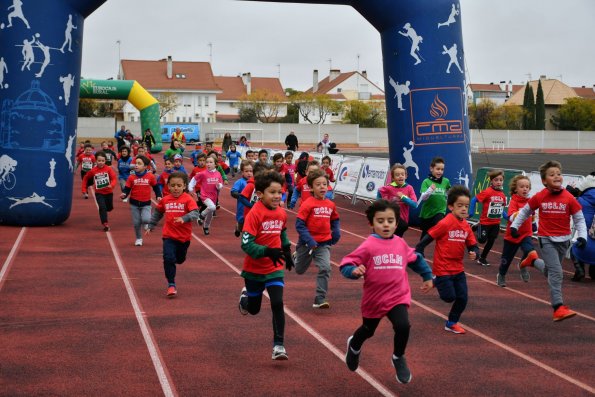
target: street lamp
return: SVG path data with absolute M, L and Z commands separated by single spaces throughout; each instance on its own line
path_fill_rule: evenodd
M 118 46 L 118 68 L 117 79 L 120 80 L 121 80 L 121 72 L 120 74 L 121 68 L 121 41 L 117 39 L 116 43 Z

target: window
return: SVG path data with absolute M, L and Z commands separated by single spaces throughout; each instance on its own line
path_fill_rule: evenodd
M 182 122 L 185 123 L 186 121 L 186 117 L 183 117 Z
M 191 123 L 192 123 L 192 117 L 188 117 L 188 122 Z
M 342 92 L 342 88 L 337 88 L 337 93 L 341 93 Z
M 176 117 L 176 122 L 179 123 L 180 121 L 180 117 L 178 117 L 180 116 Z
M 209 106 L 209 96 L 205 96 L 204 99 L 204 106 L 207 107 Z

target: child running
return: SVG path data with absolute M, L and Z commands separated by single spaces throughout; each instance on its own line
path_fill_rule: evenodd
M 325 198 L 328 188 L 328 176 L 321 168 L 309 173 L 307 177 L 307 182 L 314 196 L 301 205 L 296 219 L 296 229 L 299 235 L 299 239 L 296 248 L 294 261 L 297 274 L 304 274 L 312 262 L 318 267 L 318 273 L 316 281 L 316 295 L 314 299 L 313 308 L 322 309 L 329 309 L 330 305 L 327 299 L 329 278 L 331 274 L 330 247 L 338 242 L 340 238 L 340 227 L 339 216 L 334 202 Z
M 106 165 L 107 159 L 107 155 L 103 152 L 98 152 L 95 156 L 97 165 L 85 174 L 82 183 L 82 192 L 86 200 L 88 197 L 88 185 L 93 184 L 95 191 L 95 196 L 99 211 L 100 222 L 103 226 L 103 230 L 106 232 L 110 230 L 108 222 L 108 212 L 113 211 L 113 190 L 117 183 L 117 177 L 114 171 L 111 167 Z
M 398 222 L 395 233 L 397 236 L 402 237 L 408 228 L 410 207 L 414 209 L 417 208 L 417 198 L 414 190 L 412 186 L 406 183 L 407 174 L 406 167 L 400 163 L 396 163 L 391 167 L 390 172 L 392 182 L 388 185 L 381 187 L 378 191 L 378 197 L 389 201 L 398 203 L 400 208 Z
M 118 180 L 123 193 L 125 186 L 126 182 L 134 169 L 134 165 L 130 156 L 130 149 L 126 146 L 122 146 L 120 149 L 120 153 L 118 157 L 117 163 L 118 173 Z
M 120 197 L 125 201 L 130 194 L 129 200 L 136 239 L 134 246 L 142 246 L 143 242 L 141 228 L 143 224 L 148 224 L 151 219 L 151 188 L 154 192 L 159 202 L 162 197 L 155 175 L 148 172 L 146 168 L 150 163 L 149 159 L 143 156 L 137 156 L 135 162 L 135 172 L 129 176 L 123 192 Z
M 94 166 L 96 161 L 95 157 L 93 153 L 93 146 L 89 143 L 84 143 L 84 152 L 77 156 L 77 160 L 75 165 L 75 169 L 78 169 L 79 164 L 81 167 L 81 180 L 84 179 L 86 173 L 90 171 Z
M 510 230 L 511 224 L 517 216 L 520 209 L 525 206 L 529 199 L 529 193 L 531 189 L 531 183 L 529 177 L 522 175 L 517 175 L 510 181 L 510 194 L 511 198 L 508 209 L 508 216 L 509 222 L 507 225 L 503 246 L 499 270 L 496 280 L 499 287 L 506 287 L 506 281 L 505 277 L 509 267 L 519 248 L 523 251 L 523 256 L 519 265 L 521 280 L 527 283 L 530 279 L 530 274 L 527 267 L 530 264 L 537 262 L 536 267 L 543 268 L 544 264 L 542 259 L 539 259 L 532 242 L 532 217 L 527 219 L 518 229 L 519 237 L 512 237 Z
M 284 273 L 283 261 L 288 272 L 294 267 L 290 250 L 291 244 L 286 234 L 287 215 L 284 209 L 280 208 L 281 190 L 284 179 L 273 170 L 256 175 L 255 180 L 255 188 L 260 199 L 254 206 L 245 220 L 241 247 L 246 254 L 241 275 L 244 279 L 245 285 L 241 292 L 239 303 L 239 312 L 244 315 L 250 314 L 255 315 L 260 311 L 262 300 L 262 293 L 266 289 L 269 295 L 273 320 L 273 345 L 272 360 L 287 360 L 288 356 L 284 346 L 284 339 L 285 317 L 283 303 Z
M 165 222 L 162 233 L 164 270 L 168 285 L 166 292 L 166 296 L 172 298 L 177 295 L 177 289 L 175 280 L 176 272 L 176 266 L 185 262 L 188 248 L 190 244 L 192 229 L 192 221 L 198 219 L 199 213 L 198 208 L 193 198 L 187 193 L 188 179 L 187 173 L 179 172 L 173 172 L 169 177 L 167 181 L 169 194 L 162 199 L 157 205 L 149 223 L 147 225 L 147 234 L 151 232 L 157 224 L 161 218 L 165 215 Z
M 416 246 L 416 251 L 422 253 L 427 245 L 436 240 L 432 269 L 435 276 L 434 283 L 441 299 L 446 302 L 454 302 L 448 316 L 444 329 L 455 334 L 462 334 L 466 332 L 458 323 L 462 314 L 466 307 L 468 299 L 468 292 L 463 262 L 465 249 L 469 252 L 469 259 L 476 260 L 479 251 L 475 237 L 467 221 L 470 198 L 470 191 L 465 186 L 455 186 L 450 189 L 447 199 L 447 206 L 451 212 L 429 231 Z
M 237 200 L 236 213 L 236 224 L 234 233 L 236 237 L 240 236 L 243 227 L 244 219 L 244 205 L 240 199 L 240 196 L 243 190 L 246 186 L 248 182 L 253 176 L 253 163 L 248 160 L 243 160 L 240 166 L 240 170 L 242 174 L 242 178 L 238 179 L 234 184 L 231 189 L 231 196 Z
M 158 176 L 157 181 L 163 196 L 169 195 L 168 180 L 169 176 L 174 172 L 173 166 L 173 162 L 171 158 L 167 158 L 164 162 L 164 171 Z
M 443 176 L 445 167 L 445 160 L 441 157 L 434 157 L 431 162 L 430 167 L 430 173 L 426 179 L 422 182 L 421 189 L 421 195 L 418 204 L 422 203 L 421 211 L 419 215 L 420 221 L 420 227 L 422 231 L 420 241 L 428 232 L 436 224 L 445 217 L 447 206 L 447 193 L 450 188 L 450 182 L 447 178 Z
M 583 249 L 586 245 L 587 232 L 585 220 L 579 203 L 563 186 L 562 165 L 556 161 L 548 161 L 539 167 L 540 175 L 545 188 L 529 199 L 527 203 L 520 211 L 510 228 L 511 236 L 517 238 L 521 236 L 519 229 L 535 210 L 539 210 L 538 236 L 540 251 L 544 264 L 543 269 L 537 261 L 531 263 L 525 262 L 524 267 L 533 265 L 547 277 L 550 291 L 551 304 L 554 310 L 553 321 L 561 321 L 577 314 L 563 302 L 562 287 L 563 274 L 562 265 L 563 259 L 570 246 L 572 235 L 570 227 L 570 218 L 572 217 L 578 236 L 575 246 L 579 249 Z
M 235 178 L 235 174 L 238 173 L 238 167 L 240 164 L 241 157 L 240 153 L 236 150 L 236 146 L 233 144 L 231 144 L 227 153 L 226 152 L 226 156 L 229 162 L 229 166 L 231 170 L 232 179 L 234 176 Z
M 483 250 L 478 260 L 478 264 L 485 266 L 490 266 L 487 257 L 497 238 L 500 230 L 500 225 L 503 213 L 506 206 L 506 196 L 503 192 L 504 175 L 504 171 L 499 169 L 488 172 L 488 177 L 490 180 L 490 186 L 476 195 L 471 201 L 469 212 L 472 216 L 475 212 L 475 207 L 477 202 L 482 203 L 482 210 L 477 230 L 477 239 L 479 243 L 485 243 Z
M 215 158 L 209 156 L 206 161 L 206 170 L 196 175 L 189 183 L 189 191 L 194 192 L 195 185 L 200 186 L 200 199 L 206 207 L 201 213 L 197 221 L 199 225 L 203 225 L 203 231 L 205 235 L 210 235 L 210 227 L 214 213 L 216 209 L 216 203 L 218 198 L 218 194 L 223 185 L 223 180 L 220 173 L 216 170 Z
M 411 302 L 411 292 L 407 272 L 407 266 L 422 276 L 423 282 L 421 290 L 425 293 L 432 289 L 432 271 L 422 256 L 416 253 L 402 238 L 395 236 L 400 211 L 398 203 L 377 199 L 366 211 L 366 215 L 373 232 L 357 249 L 342 259 L 340 267 L 341 272 L 344 277 L 352 279 L 364 278 L 363 293 L 361 307 L 363 323 L 347 340 L 346 364 L 351 371 L 357 370 L 362 346 L 365 341 L 373 336 L 382 318 L 386 316 L 392 324 L 394 332 L 392 362 L 396 372 L 396 378 L 399 383 L 408 383 L 413 379 L 404 355 L 410 332 L 408 312 Z

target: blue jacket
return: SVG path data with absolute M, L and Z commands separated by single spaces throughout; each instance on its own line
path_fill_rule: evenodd
M 594 221 L 595 211 L 595 187 L 586 189 L 578 199 L 578 202 L 582 205 L 582 210 L 585 220 L 587 231 L 589 230 Z M 572 252 L 576 259 L 577 259 L 585 264 L 595 265 L 595 240 L 587 235 L 587 244 L 583 249 L 579 249 L 575 246 L 572 247 Z
M 247 184 L 247 180 L 244 178 L 240 178 L 242 179 L 237 180 L 232 187 L 231 192 L 232 197 L 237 198 L 236 215 L 236 220 L 238 223 L 242 223 L 244 219 L 244 203 L 241 199 L 241 193 Z

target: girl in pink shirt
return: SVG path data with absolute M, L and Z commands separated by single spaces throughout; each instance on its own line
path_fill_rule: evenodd
M 400 215 L 395 233 L 397 236 L 402 237 L 408 228 L 409 214 L 410 208 L 417 209 L 417 198 L 414 190 L 412 186 L 406 183 L 407 173 L 406 167 L 400 163 L 396 163 L 391 167 L 390 171 L 392 182 L 389 184 L 380 188 L 377 195 L 378 199 L 382 198 L 389 201 L 393 201 L 398 203 L 400 208 Z
M 374 231 L 357 249 L 343 258 L 340 267 L 341 272 L 346 278 L 357 279 L 365 275 L 361 307 L 363 323 L 347 341 L 346 364 L 352 372 L 358 368 L 361 349 L 365 340 L 372 337 L 382 318 L 386 316 L 392 324 L 395 332 L 392 360 L 396 373 L 396 378 L 399 383 L 408 383 L 412 377 L 404 355 L 409 336 L 410 325 L 407 312 L 411 302 L 411 293 L 406 270 L 408 266 L 423 277 L 422 292 L 428 292 L 433 286 L 431 269 L 421 255 L 416 253 L 402 238 L 394 235 L 399 220 L 399 204 L 385 200 L 377 200 L 366 211 L 366 216 Z
M 194 177 L 189 184 L 189 191 L 193 192 L 196 185 L 200 186 L 200 198 L 206 207 L 205 211 L 202 211 L 197 221 L 199 225 L 203 226 L 204 235 L 209 235 L 210 231 L 209 228 L 216 208 L 216 204 L 218 197 L 218 193 L 223 185 L 223 179 L 221 175 L 217 170 L 215 161 L 213 157 L 209 156 L 206 161 L 206 170 L 201 172 Z

